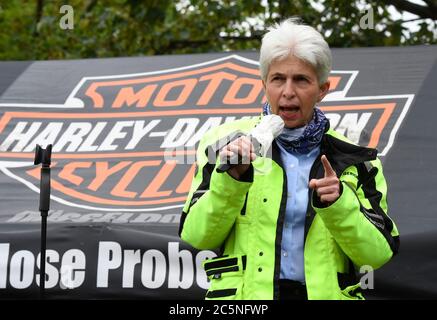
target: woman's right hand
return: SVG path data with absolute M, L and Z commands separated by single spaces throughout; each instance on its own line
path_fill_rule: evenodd
M 239 180 L 242 175 L 249 169 L 250 163 L 256 159 L 256 155 L 254 152 L 254 148 L 250 139 L 248 136 L 241 136 L 230 143 L 221 149 L 219 156 L 220 156 L 221 163 L 225 163 L 227 160 L 231 159 L 237 155 L 239 155 L 239 164 L 231 167 L 227 172 L 235 179 Z

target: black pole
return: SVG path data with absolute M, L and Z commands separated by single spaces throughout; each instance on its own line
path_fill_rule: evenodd
M 46 278 L 45 269 L 46 252 L 47 234 L 47 218 L 50 205 L 50 174 L 51 152 L 52 146 L 53 145 L 49 144 L 46 149 L 42 149 L 38 144 L 36 147 L 34 164 L 36 165 L 41 163 L 42 165 L 41 171 L 40 188 L 40 202 L 39 209 L 41 213 L 41 238 L 40 269 L 40 298 L 45 300 L 45 282 Z
M 45 299 L 45 270 L 46 248 L 46 243 L 47 217 L 48 213 L 43 213 L 41 210 L 41 242 L 40 246 L 41 250 L 40 257 L 40 274 L 39 278 L 40 282 L 40 297 L 41 299 Z

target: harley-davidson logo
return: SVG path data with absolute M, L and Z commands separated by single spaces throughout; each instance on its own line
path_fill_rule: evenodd
M 183 68 L 146 73 L 105 77 L 83 78 L 62 106 L 49 105 L 16 109 L 21 105 L 1 105 L 5 108 L 0 120 L 0 170 L 37 191 L 39 186 L 39 168 L 31 167 L 36 144 L 42 145 L 53 144 L 52 169 L 52 199 L 67 205 L 96 210 L 156 211 L 182 207 L 188 194 L 195 168 L 194 160 L 196 145 L 208 129 L 230 121 L 247 117 L 258 117 L 265 100 L 257 62 L 235 55 Z M 355 81 L 358 71 L 333 71 L 330 77 L 331 85 L 330 92 L 319 106 L 330 120 L 331 126 L 354 142 L 379 149 L 381 156 L 385 156 L 393 143 L 397 130 L 411 103 L 413 95 L 346 97 L 348 91 Z

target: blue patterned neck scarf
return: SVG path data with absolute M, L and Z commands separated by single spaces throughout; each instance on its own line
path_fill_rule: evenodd
M 322 139 L 328 120 L 320 109 L 314 108 L 313 118 L 308 124 L 308 125 L 302 128 L 284 128 L 282 132 L 276 139 L 277 142 L 289 152 L 304 154 L 309 153 L 313 149 L 319 145 Z M 263 115 L 272 114 L 270 105 L 267 102 L 263 107 Z

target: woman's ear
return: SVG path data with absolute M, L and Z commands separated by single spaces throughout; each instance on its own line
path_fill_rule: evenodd
M 319 102 L 325 97 L 329 90 L 330 86 L 330 82 L 328 79 L 324 84 L 320 85 L 319 90 L 320 88 L 319 96 L 317 102 Z

